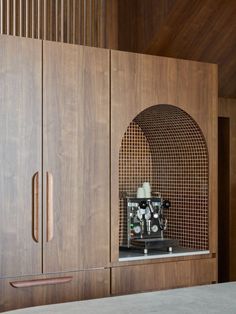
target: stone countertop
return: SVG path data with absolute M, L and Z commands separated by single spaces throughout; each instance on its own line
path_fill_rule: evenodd
M 236 282 L 219 284 L 177 289 L 155 292 L 142 293 L 130 295 L 83 301 L 74 302 L 50 305 L 31 308 L 7 312 L 10 314 L 35 314 L 33 313 L 49 314 L 53 313 L 62 314 L 68 313 L 73 314 L 77 313 L 90 314 L 98 313 L 99 314 L 135 314 L 139 313 L 152 314 L 156 313 L 167 314 L 220 314 L 224 313 L 231 314 L 236 314 Z
M 148 254 L 144 254 L 142 249 L 120 249 L 119 257 L 119 261 L 127 261 L 142 260 L 151 259 L 166 258 L 175 257 L 188 256 L 205 254 L 209 254 L 211 252 L 208 250 L 199 250 L 181 247 L 176 247 L 178 248 L 173 248 L 172 252 L 163 251 L 159 250 L 160 251 L 154 250 L 150 250 L 149 249 Z

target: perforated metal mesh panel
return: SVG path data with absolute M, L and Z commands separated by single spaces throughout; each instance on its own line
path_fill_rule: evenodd
M 171 208 L 165 212 L 168 220 L 168 226 L 165 236 L 179 240 L 182 246 L 199 249 L 208 249 L 208 155 L 206 143 L 203 135 L 200 129 L 194 120 L 185 112 L 175 106 L 167 105 L 158 105 L 149 108 L 142 112 L 132 121 L 123 138 L 121 145 L 119 157 L 119 181 L 120 203 L 120 245 L 125 244 L 127 238 L 126 219 L 126 212 L 125 203 L 123 197 L 124 193 L 132 194 L 136 193 L 137 188 L 145 181 L 151 182 L 153 192 L 160 192 L 164 198 L 169 199 L 171 203 Z
M 119 180 L 120 202 L 120 244 L 125 244 L 127 241 L 127 218 L 126 209 L 125 194 L 132 195 L 136 192 L 138 186 L 142 185 L 143 182 L 152 182 L 152 158 L 148 141 L 141 129 L 135 122 L 131 122 L 131 123 L 124 136 L 122 142 L 119 159 Z

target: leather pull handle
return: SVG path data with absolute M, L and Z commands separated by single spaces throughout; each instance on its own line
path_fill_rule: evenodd
M 47 184 L 46 191 L 47 191 L 46 198 L 47 218 L 47 242 L 51 241 L 53 238 L 53 177 L 51 173 L 47 172 L 46 177 L 46 186 Z
M 39 174 L 40 173 L 36 172 L 33 177 L 33 237 L 34 241 L 38 243 L 39 241 Z
M 53 278 L 43 279 L 29 280 L 21 281 L 17 281 L 9 282 L 12 287 L 17 288 L 24 288 L 37 286 L 48 285 L 61 284 L 66 283 L 72 281 L 73 276 L 66 276 L 68 277 Z

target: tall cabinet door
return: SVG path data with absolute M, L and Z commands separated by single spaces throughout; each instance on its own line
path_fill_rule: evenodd
M 43 55 L 43 85 L 43 139 L 44 189 L 45 199 L 44 230 L 45 234 L 44 249 L 44 269 L 45 273 L 104 267 L 108 265 L 109 257 L 109 51 L 101 49 L 58 43 L 44 42 Z
M 0 36 L 0 169 L 0 277 L 28 275 L 40 273 L 42 269 L 41 264 L 42 245 L 40 227 L 40 198 L 41 192 L 39 188 L 40 184 L 42 152 L 41 147 L 42 138 L 41 134 L 42 130 L 42 99 L 41 95 L 42 91 L 42 41 L 6 36 Z

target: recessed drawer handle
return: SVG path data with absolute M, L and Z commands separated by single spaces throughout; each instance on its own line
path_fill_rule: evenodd
M 15 288 L 24 288 L 37 286 L 46 285 L 50 285 L 61 284 L 66 283 L 72 281 L 73 276 L 70 276 L 66 277 L 57 278 L 41 279 L 20 281 L 16 281 L 10 282 L 10 285 Z

